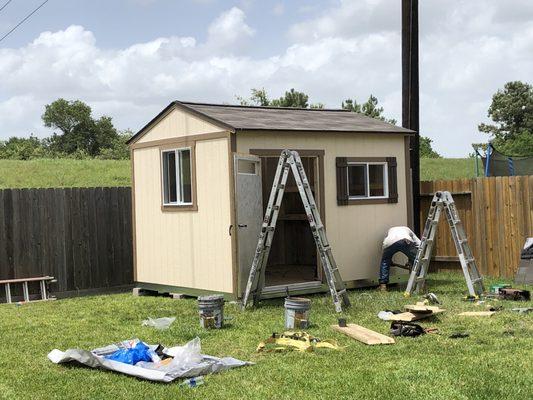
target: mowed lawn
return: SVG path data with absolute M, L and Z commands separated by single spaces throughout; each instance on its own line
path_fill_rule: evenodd
M 195 299 L 177 300 L 161 297 L 134 297 L 130 294 L 109 295 L 16 305 L 0 305 L 0 398 L 7 399 L 254 399 L 511 399 L 533 399 L 533 315 L 520 315 L 511 311 L 512 307 L 533 305 L 529 303 L 504 301 L 497 302 L 505 308 L 490 318 L 471 318 L 458 316 L 458 312 L 485 308 L 462 300 L 465 285 L 461 275 L 450 273 L 433 274 L 429 289 L 438 294 L 447 312 L 436 318 L 419 322 L 425 327 L 438 327 L 441 335 L 429 334 L 416 338 L 398 338 L 395 345 L 367 346 L 333 331 L 330 327 L 337 319 L 329 295 L 312 295 L 311 327 L 307 331 L 317 337 L 336 339 L 344 348 L 339 351 L 322 349 L 313 353 L 255 353 L 257 344 L 272 333 L 283 331 L 283 311 L 282 300 L 263 301 L 259 308 L 243 312 L 234 304 L 226 304 L 226 314 L 231 317 L 224 329 L 207 331 L 199 328 Z M 230 356 L 255 362 L 255 365 L 208 376 L 203 386 L 193 389 L 179 387 L 178 383 L 168 384 L 153 383 L 109 372 L 71 365 L 54 365 L 45 357 L 51 349 L 85 348 L 89 349 L 126 339 L 137 337 L 147 342 L 168 345 L 183 344 L 196 336 L 201 337 L 203 353 L 219 356 Z M 398 289 L 388 293 L 366 290 L 349 291 L 353 306 L 344 314 L 349 320 L 387 335 L 390 323 L 378 319 L 376 315 L 382 309 L 398 309 L 417 299 L 405 299 Z M 141 325 L 141 320 L 147 317 L 177 316 L 177 320 L 168 331 L 158 331 Z M 470 337 L 458 339 L 448 338 L 453 332 L 468 332 Z
M 0 160 L 0 188 L 37 188 L 60 187 L 131 186 L 131 169 L 129 160 L 110 160 L 88 159 L 84 160 L 66 159 L 37 159 L 28 161 L 10 160 Z M 421 159 L 421 180 L 449 179 L 475 177 L 475 168 L 474 159 L 441 159 Z

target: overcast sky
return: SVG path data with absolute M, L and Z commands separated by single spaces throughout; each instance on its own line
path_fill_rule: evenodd
M 58 97 L 83 100 L 92 106 L 96 116 L 110 115 L 118 128 L 138 130 L 173 99 L 212 102 L 236 103 L 235 95 L 248 95 L 251 87 L 263 87 L 275 98 L 291 87 L 309 94 L 311 102 L 322 102 L 329 108 L 338 108 L 343 99 L 354 98 L 362 102 L 371 94 L 377 95 L 387 115 L 401 121 L 401 0 L 291 1 L 229 0 L 50 0 L 44 7 L 0 44 L 0 139 L 33 134 L 43 137 L 50 134 L 40 120 L 45 105 Z M 533 82 L 533 0 L 420 0 L 420 134 L 433 138 L 435 149 L 447 156 L 461 157 L 471 152 L 470 143 L 488 140 L 486 136 L 477 132 L 477 124 L 485 119 L 492 94 L 510 80 Z M 0 12 L 0 37 L 43 1 L 41 0 L 14 0 Z

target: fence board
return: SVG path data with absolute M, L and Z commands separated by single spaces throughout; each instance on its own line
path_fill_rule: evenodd
M 483 274 L 498 277 L 513 277 L 516 272 L 519 263 L 520 251 L 527 237 L 533 236 L 533 176 L 518 176 L 514 177 L 497 177 L 466 179 L 451 181 L 431 181 L 421 182 L 421 190 L 422 198 L 420 219 L 424 224 L 431 198 L 429 195 L 439 190 L 447 190 L 453 193 L 460 217 L 463 221 L 469 242 L 481 270 Z M 434 255 L 448 260 L 456 255 L 450 233 L 445 220 L 441 219 L 438 230 Z
M 109 288 L 131 284 L 133 277 L 131 215 L 131 188 L 66 188 L 64 189 L 10 189 L 0 190 L 0 279 L 21 278 L 44 275 L 54 276 L 58 281 L 51 289 L 58 294 L 83 290 Z

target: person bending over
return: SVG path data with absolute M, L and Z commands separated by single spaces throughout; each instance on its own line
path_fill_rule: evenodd
M 383 242 L 383 252 L 380 266 L 379 283 L 379 289 L 386 292 L 389 279 L 390 268 L 393 256 L 398 252 L 402 253 L 408 257 L 410 265 L 412 266 L 414 262 L 418 248 L 420 244 L 420 240 L 408 227 L 402 226 L 399 226 L 390 228 Z

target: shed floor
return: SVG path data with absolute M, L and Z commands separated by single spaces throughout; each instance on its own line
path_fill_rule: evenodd
M 265 276 L 265 286 L 274 286 L 288 284 L 317 281 L 318 279 L 316 275 L 316 265 L 270 265 L 266 267 Z

